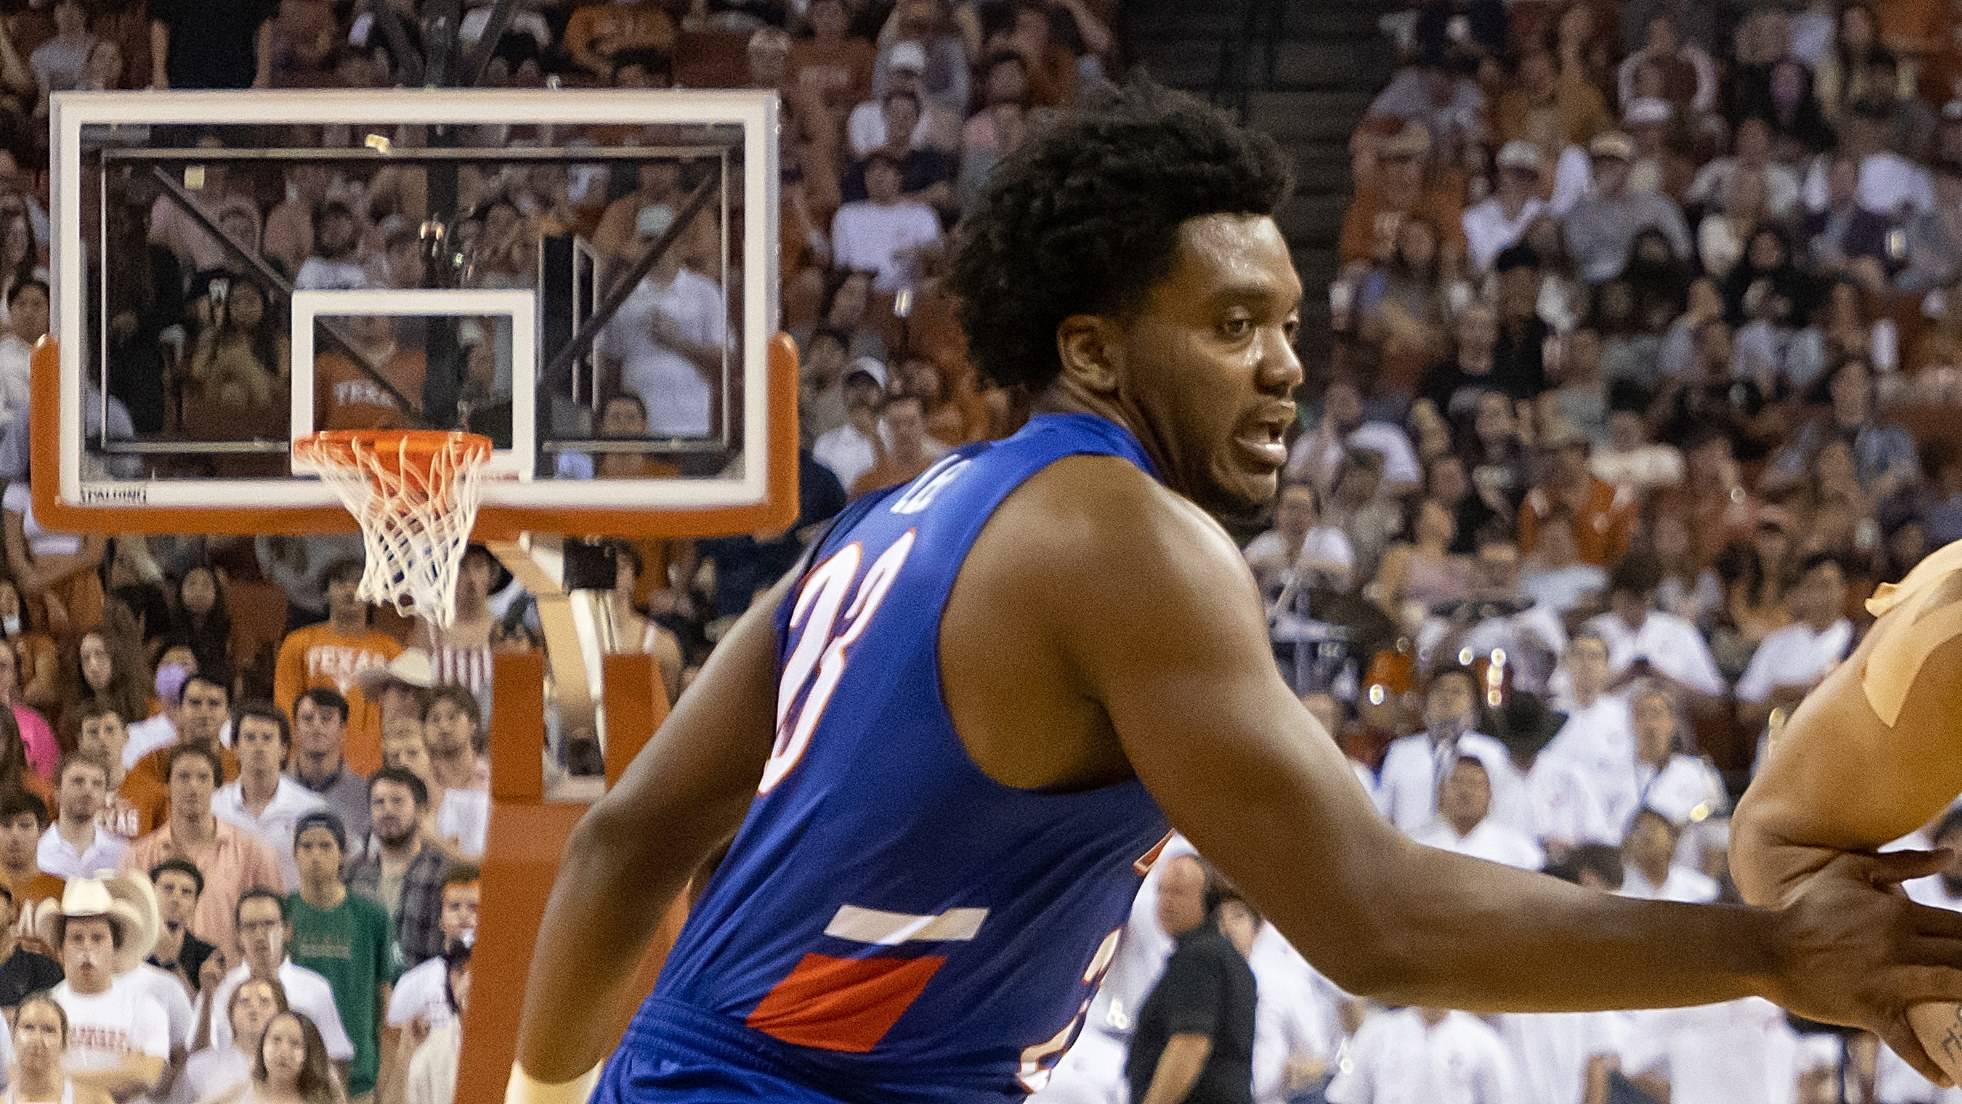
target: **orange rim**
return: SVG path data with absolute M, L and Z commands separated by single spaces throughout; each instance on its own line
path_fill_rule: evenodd
M 384 507 L 398 506 L 446 495 L 459 469 L 468 470 L 482 465 L 490 456 L 494 443 L 486 436 L 458 431 L 432 430 L 337 430 L 317 432 L 294 442 L 295 459 L 325 467 L 359 473 L 375 492 Z M 381 483 L 383 478 L 399 476 L 406 472 L 413 473 L 416 488 L 391 491 Z

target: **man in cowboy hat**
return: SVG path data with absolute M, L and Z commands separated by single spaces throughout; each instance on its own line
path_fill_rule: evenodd
M 59 902 L 46 901 L 36 911 L 34 932 L 49 945 L 58 948 L 66 978 L 51 994 L 67 1015 L 70 1026 L 66 1070 L 76 1083 L 98 1087 L 121 1101 L 152 1090 L 164 1076 L 170 1049 L 168 1017 L 163 1007 L 132 974 L 156 939 L 157 909 L 148 882 L 136 875 L 118 875 L 100 879 L 70 879 Z
M 434 664 L 429 653 L 422 648 L 411 647 L 405 649 L 386 664 L 367 668 L 355 676 L 354 687 L 369 704 L 374 714 L 373 732 L 377 750 L 375 766 L 359 768 L 371 775 L 383 762 L 378 750 L 391 725 L 410 718 L 419 726 L 429 692 L 437 683 Z M 352 711 L 347 745 L 351 760 L 353 748 Z

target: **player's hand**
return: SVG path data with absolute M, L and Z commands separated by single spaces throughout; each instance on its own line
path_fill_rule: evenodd
M 1962 913 L 1913 904 L 1896 888 L 1900 882 L 1941 872 L 1950 860 L 1945 852 L 1895 852 L 1884 854 L 1841 854 L 1812 876 L 1777 915 L 1775 952 L 1778 958 L 1771 996 L 1775 1002 L 1809 1019 L 1871 1030 L 1925 1077 L 1944 1085 L 1950 1081 L 1921 1044 L 1909 1022 L 1908 1009 L 1923 1002 L 1962 1002 Z

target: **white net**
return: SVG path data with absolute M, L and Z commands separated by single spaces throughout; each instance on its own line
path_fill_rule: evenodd
M 491 453 L 491 441 L 479 435 L 442 431 L 338 431 L 315 434 L 294 443 L 295 465 L 315 470 L 339 495 L 360 526 L 367 552 L 358 594 L 365 600 L 424 617 L 442 629 L 452 622 L 458 569 L 478 512 L 482 473 Z

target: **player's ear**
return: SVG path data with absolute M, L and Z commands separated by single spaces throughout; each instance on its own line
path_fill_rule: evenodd
M 1057 349 L 1063 375 L 1093 394 L 1110 394 L 1118 390 L 1124 353 L 1117 330 L 1111 319 L 1101 315 L 1080 314 L 1067 317 L 1059 324 L 1057 332 Z

